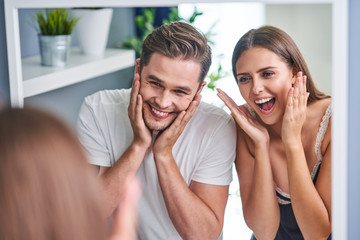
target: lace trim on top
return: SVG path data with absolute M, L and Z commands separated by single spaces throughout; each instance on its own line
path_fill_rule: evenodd
M 316 137 L 315 150 L 316 158 L 317 160 L 315 164 L 311 173 L 311 177 L 313 181 L 317 172 L 322 161 L 323 155 L 322 157 L 321 150 L 321 144 L 325 135 L 332 112 L 331 104 L 330 104 L 327 109 L 323 117 Z M 283 205 L 291 203 L 289 194 L 284 192 L 278 187 L 275 185 L 276 192 L 284 198 L 286 198 L 289 200 L 285 200 L 277 196 L 278 202 L 279 204 L 283 204 Z
M 332 114 L 331 104 L 330 104 L 327 109 L 325 114 L 322 119 L 319 130 L 316 137 L 315 149 L 315 153 L 317 158 L 317 161 L 313 168 L 313 170 L 311 174 L 311 178 L 314 179 L 315 176 L 322 161 L 323 155 L 322 157 L 321 150 L 321 144 L 323 140 L 325 134 L 328 127 L 328 125 L 330 118 Z

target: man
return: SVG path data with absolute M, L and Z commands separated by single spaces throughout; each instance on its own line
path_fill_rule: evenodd
M 232 166 L 235 156 L 236 129 L 232 118 L 222 110 L 205 103 L 200 103 L 200 93 L 205 84 L 204 79 L 211 64 L 211 50 L 204 35 L 187 23 L 178 22 L 168 25 L 164 25 L 156 29 L 144 41 L 141 58 L 136 61 L 135 76 L 131 90 L 119 90 L 101 91 L 86 98 L 80 112 L 79 121 L 79 132 L 80 140 L 88 152 L 91 164 L 100 166 L 99 175 L 103 181 L 107 205 L 110 213 L 116 208 L 122 198 L 120 187 L 126 176 L 137 174 L 142 184 L 143 192 L 139 204 L 139 222 L 138 233 L 140 239 L 217 239 L 221 233 L 228 194 L 228 187 L 232 179 Z

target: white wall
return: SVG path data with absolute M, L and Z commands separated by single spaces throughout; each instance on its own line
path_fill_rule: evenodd
M 331 95 L 331 73 L 332 53 L 331 48 L 332 29 L 331 18 L 332 10 L 330 4 L 292 5 L 266 5 L 266 24 L 273 25 L 286 31 L 295 41 L 303 55 L 307 63 L 316 85 L 319 89 L 329 95 Z

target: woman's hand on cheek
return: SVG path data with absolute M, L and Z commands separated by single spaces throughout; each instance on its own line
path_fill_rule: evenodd
M 296 80 L 294 86 L 289 90 L 287 103 L 283 119 L 282 130 L 282 141 L 286 144 L 292 144 L 301 141 L 301 130 L 306 118 L 307 101 L 309 94 L 306 90 L 306 76 L 303 76 L 301 72 L 298 72 Z
M 236 122 L 239 126 L 253 141 L 256 146 L 269 143 L 269 135 L 267 129 L 247 110 L 245 106 L 239 106 L 224 92 L 220 89 L 217 89 L 219 98 L 223 101 L 230 110 L 232 115 Z

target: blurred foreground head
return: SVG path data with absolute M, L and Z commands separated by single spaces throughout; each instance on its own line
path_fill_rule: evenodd
M 105 217 L 101 208 L 98 188 L 95 176 L 87 162 L 77 139 L 67 127 L 56 118 L 44 112 L 33 109 L 6 109 L 0 112 L 0 239 L 18 239 L 39 240 L 58 239 L 95 240 L 106 239 Z

